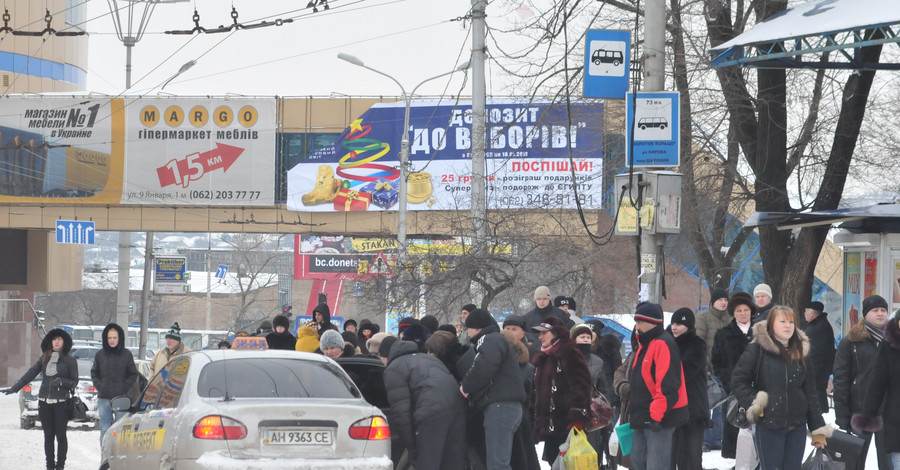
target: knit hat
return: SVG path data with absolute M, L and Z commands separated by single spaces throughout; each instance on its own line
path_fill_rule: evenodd
M 719 299 L 723 298 L 728 299 L 729 297 L 728 293 L 725 289 L 719 288 L 714 288 L 710 290 L 710 306 Z
M 164 338 L 170 338 L 180 342 L 181 340 L 181 329 L 178 323 L 176 321 L 170 328 Z
M 471 328 L 482 329 L 496 323 L 496 322 L 488 311 L 481 309 L 476 309 L 468 314 L 465 324 L 466 328 Z
M 315 352 L 315 350 L 319 348 L 319 342 L 318 333 L 312 328 L 308 326 L 303 326 L 298 329 L 297 336 L 297 341 L 295 346 L 295 350 L 305 352 Z
M 352 325 L 358 329 L 358 325 L 356 321 L 352 319 L 347 319 L 346 321 L 345 319 L 343 326 L 343 330 L 346 331 L 348 326 L 352 324 Z
M 663 311 L 660 305 L 648 302 L 641 302 L 636 307 L 634 317 L 634 321 L 643 321 L 655 324 L 663 324 Z
M 885 299 L 878 295 L 873 295 L 864 299 L 862 303 L 862 310 L 863 318 L 871 310 L 875 308 L 884 308 L 889 311 L 888 305 Z
M 426 328 L 431 334 L 436 331 L 439 325 L 439 321 L 435 316 L 431 315 L 424 315 L 420 320 L 420 324 Z
M 437 331 L 444 331 L 450 333 L 454 336 L 454 339 L 457 335 L 457 332 L 456 327 L 450 324 L 443 324 L 441 325 L 440 325 L 435 333 L 437 333 Z
M 383 339 L 378 349 L 378 354 L 379 356 L 387 358 L 389 355 L 391 347 L 398 341 L 399 341 L 397 337 L 393 336 L 388 336 Z
M 339 348 L 343 349 L 344 345 L 344 339 L 338 331 L 331 329 L 325 331 L 319 339 L 320 347 L 322 351 L 329 348 Z
M 541 299 L 541 298 L 552 299 L 549 288 L 546 286 L 539 286 L 534 293 L 534 300 Z
M 370 338 L 366 342 L 366 348 L 370 353 L 377 354 L 380 346 L 385 338 L 390 337 L 389 333 L 376 333 Z
M 564 339 L 570 337 L 569 329 L 565 327 L 561 319 L 554 316 L 549 316 L 542 320 L 541 323 L 531 328 L 533 331 L 538 332 L 551 331 L 557 339 Z
M 820 302 L 816 301 L 812 301 L 814 302 L 809 302 L 805 307 L 805 309 L 811 309 L 824 315 L 828 315 L 827 314 L 824 310 L 824 304 Z
M 508 315 L 505 319 L 503 323 L 504 329 L 508 325 L 512 325 L 520 327 L 524 330 L 526 325 L 523 317 L 516 315 Z
M 574 339 L 575 338 L 582 334 L 589 334 L 593 339 L 593 331 L 591 327 L 584 323 L 578 324 L 572 327 L 570 331 L 570 337 Z
M 694 313 L 691 309 L 686 307 L 683 307 L 678 309 L 674 312 L 672 317 L 670 323 L 675 323 L 680 324 L 688 328 L 689 331 L 695 328 L 695 317 Z
M 411 325 L 417 324 L 416 325 L 420 324 L 419 320 L 412 317 L 404 317 L 399 320 L 398 325 L 398 329 L 402 329 Z
M 359 346 L 358 345 L 358 341 L 356 333 L 355 333 L 347 331 L 341 333 L 341 335 L 345 343 L 347 342 L 351 343 L 354 348 Z
M 572 297 L 568 297 L 567 299 L 568 303 L 568 306 L 570 310 L 577 310 L 575 301 Z
M 273 327 L 283 326 L 286 330 L 290 329 L 290 321 L 287 316 L 281 314 L 274 316 L 273 323 Z
M 410 341 L 416 343 L 420 351 L 424 351 L 424 345 L 427 339 L 431 336 L 431 332 L 425 327 L 420 324 L 416 325 L 411 325 L 403 330 L 401 337 L 402 341 Z
M 739 292 L 734 294 L 729 301 L 727 309 L 728 313 L 733 317 L 735 308 L 739 305 L 746 305 L 750 308 L 751 312 L 751 316 L 756 315 L 757 311 L 757 307 L 752 297 L 748 293 L 744 292 Z
M 599 335 L 600 333 L 606 326 L 601 320 L 597 319 L 590 319 L 586 320 L 584 324 L 589 326 L 593 332 Z
M 569 304 L 568 297 L 560 295 L 561 296 L 556 296 L 553 300 L 553 304 L 555 307 L 568 306 Z M 538 298 L 536 294 L 536 299 Z
M 465 311 L 470 313 L 476 309 L 478 307 L 474 304 L 467 304 L 463 306 L 461 310 Z
M 764 294 L 772 298 L 773 296 L 772 291 L 769 285 L 763 283 L 758 285 L 754 288 L 753 295 L 754 297 L 760 294 Z

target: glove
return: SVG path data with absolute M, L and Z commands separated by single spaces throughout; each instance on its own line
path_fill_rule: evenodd
M 811 437 L 812 445 L 818 448 L 824 448 L 826 445 L 826 438 L 824 434 L 816 434 Z
M 9 395 L 15 393 L 12 389 L 13 388 L 8 388 L 4 390 L 3 389 L 3 393 L 6 395 Z
M 658 432 L 662 429 L 660 423 L 655 421 L 651 421 L 648 426 L 649 429 L 653 432 Z
M 579 431 L 583 431 L 584 426 L 582 422 L 571 422 L 573 423 L 569 423 L 567 427 L 567 431 L 573 429 L 571 428 L 575 428 L 579 430 Z
M 50 383 L 51 387 L 54 387 L 58 389 L 62 387 L 62 379 L 58 377 L 53 379 Z

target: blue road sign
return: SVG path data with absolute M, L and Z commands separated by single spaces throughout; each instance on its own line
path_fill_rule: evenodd
M 629 78 L 629 64 L 631 35 L 629 31 L 605 30 L 588 30 L 586 34 L 584 86 L 583 97 L 623 99 L 628 90 Z
M 680 165 L 679 103 L 679 94 L 672 92 L 640 92 L 626 94 L 626 165 L 631 165 L 632 151 L 634 155 L 634 167 L 676 167 Z
M 94 244 L 95 228 L 95 223 L 90 221 L 58 220 L 56 224 L 56 242 L 67 244 Z
M 229 269 L 228 265 L 219 264 L 217 270 L 215 274 L 215 278 L 222 279 L 224 279 Z
M 186 257 L 175 257 L 159 256 L 154 258 L 155 266 L 155 280 L 161 282 L 185 282 L 186 278 L 185 274 L 186 270 Z

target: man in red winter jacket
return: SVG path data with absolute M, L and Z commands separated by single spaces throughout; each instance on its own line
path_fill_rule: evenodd
M 631 458 L 632 468 L 638 470 L 670 468 L 673 430 L 689 420 L 687 395 L 684 381 L 679 350 L 672 336 L 662 328 L 663 312 L 660 304 L 642 303 L 637 306 L 634 318 L 638 343 L 631 366 L 630 403 L 629 407 L 631 427 L 634 431 Z

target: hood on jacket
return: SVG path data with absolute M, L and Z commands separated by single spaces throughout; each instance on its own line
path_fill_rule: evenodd
M 753 342 L 758 343 L 764 351 L 780 356 L 781 352 L 781 348 L 780 344 L 776 344 L 776 342 L 768 332 L 766 322 L 760 322 L 751 327 L 753 334 Z M 795 332 L 799 337 L 801 341 L 803 357 L 808 357 L 810 350 L 810 342 L 806 334 L 798 328 L 795 328 Z
M 105 351 L 110 352 L 119 352 L 124 350 L 125 338 L 124 331 L 122 327 L 115 323 L 109 323 L 104 329 L 102 333 L 102 346 Z M 107 338 L 107 333 L 113 329 L 117 331 L 119 339 L 117 346 L 113 348 L 109 346 Z
M 402 340 L 395 342 L 391 347 L 388 359 L 389 364 L 399 357 L 405 355 L 413 354 L 419 352 L 419 347 L 415 342 Z
M 319 303 L 313 310 L 312 317 L 315 322 L 315 313 L 317 312 L 323 314 L 323 319 L 322 323 L 327 324 L 331 322 L 331 316 L 329 306 L 325 303 Z
M 851 342 L 862 342 L 870 340 L 871 336 L 864 324 L 864 319 L 860 319 L 849 331 L 847 336 Z
M 72 337 L 64 330 L 59 328 L 54 328 L 45 335 L 41 342 L 41 348 L 42 352 L 46 352 L 52 349 L 52 340 L 57 337 L 62 337 L 64 342 L 61 352 L 62 355 L 68 355 L 73 345 Z
M 900 349 L 900 323 L 899 325 L 897 315 L 895 315 L 889 319 L 884 330 L 884 341 L 888 343 L 893 349 Z

